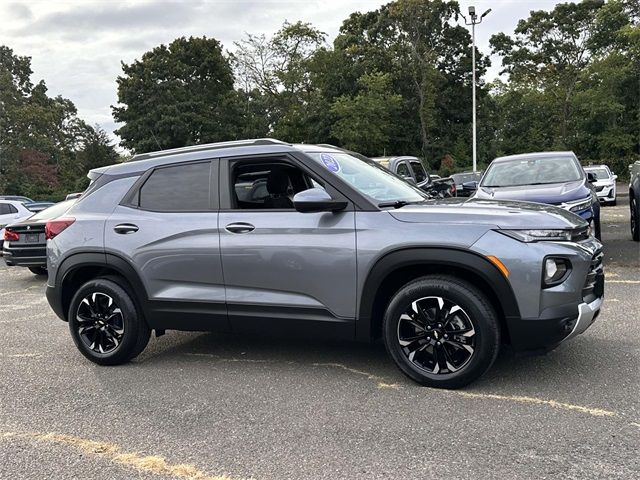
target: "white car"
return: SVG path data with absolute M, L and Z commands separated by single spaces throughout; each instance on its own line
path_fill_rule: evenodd
M 22 202 L 14 200 L 0 200 L 0 252 L 1 252 L 4 239 L 4 227 L 9 224 L 14 223 L 25 218 L 31 217 L 34 213 L 26 208 Z
M 605 204 L 616 205 L 616 182 L 617 176 L 605 165 L 598 165 L 594 166 L 589 166 L 584 168 L 585 172 L 595 175 L 596 181 L 592 183 L 596 191 L 596 194 L 600 203 Z

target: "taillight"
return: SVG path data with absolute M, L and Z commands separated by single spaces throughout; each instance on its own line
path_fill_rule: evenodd
M 45 235 L 47 240 L 52 239 L 58 235 L 66 229 L 75 222 L 75 218 L 71 217 L 62 217 L 57 219 L 47 222 L 45 228 Z
M 5 229 L 4 236 L 4 241 L 19 241 L 20 236 L 19 235 L 19 234 L 8 229 Z

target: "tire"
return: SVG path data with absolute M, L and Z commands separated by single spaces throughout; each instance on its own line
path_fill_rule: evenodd
M 36 275 L 41 276 L 47 275 L 47 268 L 45 267 L 28 267 L 28 268 L 32 273 Z
M 640 241 L 640 207 L 636 198 L 632 193 L 630 196 L 630 212 L 631 222 L 630 220 L 632 239 L 635 241 Z
M 617 199 L 612 200 L 609 204 L 611 206 L 616 206 L 617 204 Z
M 87 358 L 98 365 L 117 365 L 125 363 L 139 355 L 147 345 L 151 332 L 131 296 L 115 277 L 102 277 L 90 281 L 81 286 L 72 299 L 68 313 L 69 326 L 72 338 L 77 348 Z
M 470 284 L 455 277 L 443 275 L 435 275 L 420 278 L 405 285 L 393 296 L 387 307 L 383 321 L 383 336 L 387 351 L 401 371 L 409 377 L 422 385 L 439 388 L 460 388 L 476 380 L 488 370 L 497 357 L 500 344 L 500 328 L 497 314 L 485 295 Z M 465 343 L 472 351 L 461 345 Z M 437 360 L 438 353 L 444 351 Z M 421 336 L 421 340 L 413 340 Z

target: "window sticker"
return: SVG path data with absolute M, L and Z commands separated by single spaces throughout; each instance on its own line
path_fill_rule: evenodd
M 324 153 L 323 152 L 320 156 L 320 157 L 327 169 L 335 173 L 336 173 L 340 171 L 340 166 L 338 162 L 335 158 L 328 154 Z

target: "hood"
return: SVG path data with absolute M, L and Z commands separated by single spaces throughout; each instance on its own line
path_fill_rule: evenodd
M 586 221 L 576 215 L 561 208 L 534 203 L 511 201 L 501 201 L 483 200 L 474 198 L 468 199 L 453 198 L 441 200 L 430 200 L 419 204 L 409 205 L 389 212 L 393 217 L 400 221 L 414 223 L 482 224 L 508 229 L 570 229 L 587 226 Z
M 508 187 L 479 187 L 475 195 L 476 198 L 498 200 L 515 200 L 550 204 L 554 205 L 577 200 L 582 199 L 590 195 L 591 190 L 586 184 L 585 179 L 572 182 L 568 182 L 540 185 L 532 185 Z

